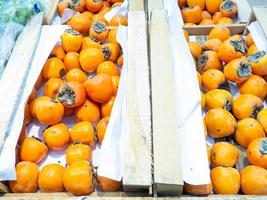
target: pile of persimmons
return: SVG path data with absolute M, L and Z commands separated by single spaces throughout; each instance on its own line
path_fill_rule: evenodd
M 212 185 L 209 185 L 209 193 L 213 189 L 216 194 L 237 194 L 241 190 L 244 194 L 257 195 L 267 195 L 267 189 L 267 109 L 264 109 L 264 100 L 267 94 L 267 54 L 263 51 L 258 51 L 250 34 L 245 37 L 240 35 L 236 35 L 230 36 L 230 30 L 223 26 L 218 26 L 211 30 L 206 41 L 202 44 L 192 41 L 188 41 L 190 50 L 195 60 L 199 84 L 201 89 L 202 105 L 204 116 L 204 125 L 206 132 L 206 137 L 212 137 L 215 141 L 211 148 L 207 145 L 209 161 L 211 166 L 211 177 Z M 240 159 L 240 151 L 242 148 L 246 153 L 245 158 Z M 189 40 L 187 32 L 185 31 L 185 38 Z
M 234 22 L 234 18 L 236 17 L 238 10 L 237 4 L 232 0 L 178 0 L 178 4 L 181 9 L 182 16 L 186 25 L 202 25 L 223 24 L 233 24 Z
M 127 26 L 128 22 L 126 17 L 122 15 L 116 15 L 108 23 L 104 16 L 111 8 L 122 4 L 122 0 L 67 0 L 59 3 L 58 8 L 59 15 L 63 14 L 65 8 L 71 8 L 78 12 L 67 23 L 71 28 L 66 30 L 61 37 L 61 42 L 54 47 L 41 72 L 26 105 L 24 124 L 18 143 L 19 161 L 16 165 L 17 180 L 8 182 L 12 192 L 35 192 L 39 189 L 43 192 L 61 192 L 66 190 L 76 195 L 90 194 L 94 190 L 95 186 L 102 191 L 118 191 L 121 187 L 121 181 L 117 181 L 96 175 L 96 182 L 94 178 L 93 167 L 91 166 L 92 156 L 92 150 L 95 146 L 102 143 L 117 93 L 120 77 L 120 73 L 123 63 L 122 50 L 116 38 L 119 24 Z M 38 165 L 49 154 L 49 150 L 65 150 L 66 167 L 57 163 L 44 165 L 40 170 Z M 27 127 L 34 117 L 41 124 L 48 125 L 41 138 L 27 137 Z M 62 119 L 66 116 L 73 116 L 77 123 L 69 130 L 66 124 L 62 123 Z M 44 96 L 38 96 L 38 90 L 43 90 Z

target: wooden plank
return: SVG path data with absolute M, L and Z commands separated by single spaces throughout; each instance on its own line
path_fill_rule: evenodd
M 238 7 L 238 15 L 239 23 L 247 23 L 249 19 L 250 15 L 250 14 L 252 11 L 250 6 L 247 0 L 233 0 L 237 3 Z
M 55 15 L 57 11 L 57 6 L 59 2 L 59 0 L 52 0 L 51 3 L 49 10 L 45 13 L 44 21 L 43 24 L 48 25 L 50 25 L 52 21 L 52 20 Z
M 261 6 L 257 6 L 253 7 L 253 12 L 256 18 L 260 24 L 262 28 L 265 33 L 265 34 L 267 38 L 267 19 L 266 21 L 267 17 L 267 6 L 266 8 L 267 4 L 265 7 Z
M 215 27 L 216 25 L 200 25 L 198 26 L 183 26 L 183 29 L 187 31 L 191 35 L 208 35 L 211 29 Z M 228 27 L 230 29 L 231 35 L 238 34 L 242 34 L 246 27 L 246 24 L 234 24 L 230 25 L 226 25 L 226 27 Z
M 176 108 L 175 91 L 175 84 L 172 54 L 171 51 L 170 35 L 169 34 L 165 10 L 156 10 L 152 12 L 150 36 L 151 81 L 152 93 L 153 144 L 154 160 L 154 180 L 156 192 L 160 194 L 178 194 L 182 193 L 183 183 L 182 173 L 181 170 L 182 168 L 180 160 L 178 129 L 176 124 L 177 120 Z
M 129 25 L 128 36 L 128 53 L 127 84 L 127 100 L 126 111 L 127 115 L 126 124 L 126 147 L 124 155 L 125 156 L 124 160 L 123 179 L 124 191 L 133 191 L 146 189 L 148 190 L 152 184 L 152 177 L 151 172 L 152 158 L 151 153 L 152 149 L 151 144 L 151 110 L 150 97 L 149 74 L 148 60 L 147 37 L 147 30 L 146 17 L 144 11 L 130 11 L 128 14 Z
M 0 183 L 0 194 L 3 193 L 8 193 L 9 192 L 9 188 L 4 184 L 1 182 Z
M 144 12 L 145 8 L 145 4 L 144 0 L 129 0 L 129 11 L 136 11 L 140 10 L 138 11 L 143 10 Z
M 256 6 L 267 6 L 267 0 L 247 0 L 251 7 Z

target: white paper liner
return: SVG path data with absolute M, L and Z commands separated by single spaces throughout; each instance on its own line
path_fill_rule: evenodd
M 258 50 L 261 51 L 265 51 L 266 53 L 267 49 L 267 39 L 265 34 L 261 26 L 258 21 L 254 21 L 256 22 L 252 22 L 248 27 L 248 29 Z

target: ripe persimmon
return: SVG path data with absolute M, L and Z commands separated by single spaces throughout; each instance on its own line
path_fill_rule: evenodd
M 229 24 L 227 25 L 232 24 L 234 23 L 232 19 L 227 17 L 221 17 L 217 20 L 216 24 L 219 25 L 226 25 Z
M 92 101 L 87 99 L 88 100 L 85 100 L 84 104 L 79 107 L 75 109 L 75 113 L 76 119 L 78 122 L 84 121 L 88 121 L 93 123 L 97 123 L 99 121 L 100 117 L 100 109 L 98 105 Z
M 249 63 L 252 65 L 252 69 L 253 73 L 254 74 L 262 76 L 267 74 L 267 55 L 265 51 L 258 51 L 258 52 L 251 54 L 248 58 Z
M 97 74 L 101 74 L 102 73 L 107 74 L 111 76 L 118 76 L 119 74 L 119 72 L 116 66 L 113 62 L 109 61 L 105 61 L 101 63 L 97 66 L 97 71 L 96 69 Z
M 88 78 L 87 74 L 80 69 L 75 68 L 70 70 L 69 70 L 66 75 L 66 81 L 69 82 L 78 82 L 82 83 L 86 81 Z
M 55 57 L 53 58 L 49 58 L 46 62 L 42 70 L 42 74 L 45 79 L 55 78 L 59 78 L 63 79 L 65 76 L 66 70 L 63 62 L 59 59 Z
M 64 83 L 64 81 L 62 79 L 58 78 L 51 78 L 45 83 L 44 88 L 44 95 L 50 97 L 50 98 L 54 98 L 58 92 L 60 88 Z
M 212 17 L 212 18 L 215 23 L 216 25 L 217 23 L 219 20 L 219 19 L 223 17 L 222 13 L 219 11 L 220 12 L 215 12 Z M 212 1 L 214 0 L 210 0 Z
M 61 60 L 63 60 L 65 56 L 65 52 L 62 46 L 63 45 L 56 44 L 52 50 L 51 53 L 51 55 L 55 56 Z
M 250 33 L 246 36 L 246 42 L 249 47 L 253 45 L 254 43 L 254 41 Z
M 230 31 L 227 27 L 223 26 L 217 26 L 213 28 L 212 29 L 209 34 L 208 37 L 208 39 L 218 39 L 222 41 L 220 42 L 223 42 L 229 38 L 230 36 Z
M 204 42 L 202 46 L 202 50 L 205 51 L 209 51 L 209 50 L 217 52 L 219 48 L 219 47 L 222 43 L 220 39 L 214 38 L 215 39 L 210 39 Z
M 84 144 L 88 145 L 93 148 L 95 145 L 95 135 L 93 125 L 91 122 L 85 121 L 84 122 L 80 122 L 74 125 L 71 130 L 70 133 L 70 135 L 72 142 L 80 142 Z
M 219 71 L 222 67 L 222 64 L 216 52 L 214 51 L 204 51 L 199 57 L 197 61 L 197 70 L 201 73 L 202 73 L 210 69 L 219 69 Z
M 101 0 L 85 0 L 85 5 L 87 10 L 92 12 L 95 13 L 99 11 L 102 7 L 103 5 L 103 1 Z
M 81 50 L 80 56 L 79 58 L 82 69 L 87 72 L 92 72 L 96 71 L 97 66 L 102 62 L 104 61 L 104 55 L 100 49 L 98 48 L 88 48 L 82 51 Z
M 118 27 L 116 27 L 112 28 L 109 32 L 108 37 L 108 41 L 112 43 L 118 43 L 117 39 L 117 35 Z
M 77 14 L 72 17 L 68 22 L 67 24 L 74 30 L 84 34 L 88 32 L 91 24 L 91 18 L 86 14 L 80 13 L 82 14 Z
M 44 140 L 48 147 L 54 150 L 59 150 L 64 149 L 64 148 L 68 143 L 70 139 L 70 134 L 67 126 L 63 123 L 60 123 L 49 127 L 43 132 L 43 136 Z
M 97 125 L 96 132 L 97 130 L 97 139 L 100 144 L 102 144 L 102 142 L 105 136 L 106 129 L 108 125 L 109 121 L 109 116 L 107 117 L 105 117 L 100 120 Z
M 220 6 L 223 1 L 224 0 L 205 0 L 206 8 L 209 13 L 213 14 L 219 11 L 220 10 Z
M 111 8 L 107 6 L 106 7 L 103 3 L 103 6 L 98 12 L 99 15 L 104 15 L 110 11 L 111 9 Z M 102 2 L 104 3 L 106 1 Z
M 67 71 L 68 71 L 75 68 L 79 69 L 81 68 L 80 66 L 79 57 L 79 53 L 75 52 L 69 52 L 65 55 L 64 59 L 64 63 L 66 70 Z
M 193 57 L 197 58 L 201 55 L 202 51 L 202 46 L 198 43 L 194 41 L 190 41 L 188 42 L 189 48 L 190 49 L 192 56 L 193 54 Z
M 194 6 L 199 6 L 201 9 L 202 11 L 205 7 L 205 0 L 187 0 L 187 4 L 189 7 Z
M 98 186 L 97 186 L 99 190 L 106 192 L 112 192 L 119 191 L 122 186 L 122 181 L 118 181 L 111 179 L 109 179 L 109 178 L 97 175 L 97 182 Z
M 256 53 L 257 53 L 258 50 L 255 44 L 254 44 L 249 47 L 247 52 L 246 55 L 248 57 L 253 54 Z
M 208 111 L 205 117 L 206 127 L 207 125 L 207 130 L 210 136 L 214 138 L 220 138 L 228 136 L 234 133 L 234 132 L 236 128 L 236 120 L 232 114 L 226 110 L 221 108 L 215 108 Z
M 62 0 L 64 1 L 60 1 L 58 4 L 57 8 L 59 16 L 62 16 L 65 10 L 65 9 L 69 7 L 70 3 L 68 0 Z
M 30 103 L 30 112 L 32 116 L 36 117 L 36 110 L 38 106 L 38 103 L 44 100 L 48 100 L 52 99 L 48 96 L 41 96 L 37 98 Z
M 202 74 L 202 84 L 203 88 L 207 91 L 214 89 L 224 89 L 227 85 L 227 83 L 224 74 L 220 71 L 216 69 L 210 69 L 208 70 Z
M 79 32 L 76 31 L 71 29 L 67 29 L 63 34 L 61 37 L 62 44 L 63 48 L 66 52 L 75 52 L 79 51 L 79 50 L 81 46 L 83 37 L 82 36 Z
M 212 19 L 212 17 L 210 13 L 208 11 L 204 10 L 202 12 L 202 20 L 205 19 Z
M 101 104 L 101 116 L 103 117 L 110 116 L 111 114 L 112 108 L 114 104 L 115 100 L 115 99 L 114 95 L 109 101 L 103 104 Z
M 257 119 L 263 127 L 266 133 L 267 131 L 267 109 L 264 109 L 260 111 L 257 116 Z
M 63 183 L 63 177 L 64 167 L 58 164 L 48 164 L 44 166 L 43 166 L 41 170 L 39 175 L 38 182 L 39 187 L 42 192 L 64 192 L 65 189 Z
M 232 107 L 232 103 L 233 99 L 232 94 L 226 90 L 222 89 L 214 89 L 209 91 L 205 94 L 206 104 L 206 108 L 209 110 L 215 108 L 223 108 L 229 111 L 230 111 Z
M 211 19 L 202 19 L 200 23 L 198 24 L 201 25 L 212 25 L 216 23 Z
M 94 41 L 89 37 L 84 37 L 82 41 L 81 51 L 89 48 L 99 48 L 100 50 L 101 46 L 99 43 L 98 43 Z
M 197 76 L 198 82 L 200 87 L 202 87 L 202 78 L 200 73 L 198 72 L 197 71 Z
M 103 44 L 101 47 L 101 49 L 104 55 L 105 60 L 109 60 L 115 62 L 116 62 L 120 54 L 120 47 L 118 43 L 111 43 L 110 42 Z
M 85 14 L 92 20 L 92 18 L 93 18 L 95 14 L 94 13 L 87 10 L 82 13 Z
M 115 96 L 117 95 L 118 87 L 119 87 L 120 77 L 118 76 L 111 76 L 113 88 L 113 92 L 112 95 Z
M 67 149 L 66 150 L 65 155 L 67 164 L 70 165 L 76 161 L 85 160 L 91 162 L 92 160 L 92 151 L 90 147 L 90 146 L 84 144 L 74 143 L 70 145 L 69 145 Z
M 48 148 L 44 143 L 33 137 L 29 137 L 25 138 L 20 148 L 20 160 L 23 161 L 28 161 L 32 162 L 37 163 L 41 162 L 47 154 L 48 152 Z
M 118 14 L 114 16 L 113 16 L 110 21 L 108 25 L 111 26 L 120 26 L 118 25 L 128 26 L 128 21 L 127 19 L 124 15 Z
M 105 23 L 103 24 L 108 24 L 107 20 L 106 19 L 103 14 L 98 14 L 100 13 L 96 14 L 95 14 L 92 19 L 92 23 L 96 21 L 99 21 Z
M 109 31 L 107 27 L 107 24 L 103 23 L 105 22 L 99 21 L 94 21 L 91 26 L 89 32 L 89 36 L 93 39 L 102 43 L 103 42 L 105 41 L 108 36 Z
M 247 158 L 250 164 L 257 166 L 262 167 L 266 169 L 267 169 L 267 137 L 263 137 L 261 138 L 257 138 L 255 139 L 248 145 L 247 150 Z
M 182 9 L 182 16 L 186 24 L 187 23 L 192 23 L 196 24 L 200 22 L 202 19 L 202 11 L 200 7 L 201 6 L 193 6 L 191 7 L 186 7 Z
M 222 2 L 220 6 L 220 11 L 224 17 L 232 17 L 236 14 L 238 10 L 237 8 L 237 4 L 231 0 L 226 0 Z
M 80 12 L 80 13 L 85 11 L 85 0 L 70 0 L 70 9 L 71 7 L 74 11 L 79 12 Z

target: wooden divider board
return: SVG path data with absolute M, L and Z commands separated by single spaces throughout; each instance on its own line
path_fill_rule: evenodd
M 148 58 L 147 39 L 147 26 L 145 12 L 143 11 L 130 11 L 128 14 L 129 27 L 128 28 L 128 48 L 127 89 L 126 128 L 126 134 L 124 160 L 123 179 L 124 191 L 136 191 L 145 189 L 148 190 L 152 184 L 152 157 L 151 153 L 152 149 L 151 132 L 151 110 L 150 97 L 149 74 Z
M 266 6 L 257 6 L 253 7 L 253 14 L 260 24 L 267 38 L 267 3 Z
M 182 167 L 180 159 L 178 129 L 176 125 L 177 121 L 175 93 L 175 84 L 173 64 L 172 51 L 165 10 L 153 10 L 150 27 L 150 48 L 151 70 L 152 104 L 153 137 L 154 167 L 154 180 L 156 193 L 161 194 L 181 194 L 183 189 Z
M 137 10 L 142 11 L 140 10 L 144 11 L 145 9 L 145 3 L 144 1 L 146 0 L 129 0 L 129 11 L 139 11 Z
M 57 6 L 60 0 L 52 0 L 51 3 L 49 10 L 47 10 L 47 12 L 45 14 L 44 20 L 43 24 L 46 25 L 50 25 L 52 23 L 53 17 L 54 17 L 56 12 L 57 12 Z

